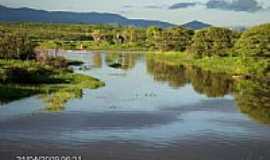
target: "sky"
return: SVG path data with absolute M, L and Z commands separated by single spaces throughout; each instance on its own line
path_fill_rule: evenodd
M 20 7 L 25 7 L 53 11 L 63 11 L 86 12 L 104 12 L 120 14 L 128 18 L 135 18 L 156 20 L 160 20 L 180 25 L 181 24 L 194 20 L 199 20 L 217 26 L 250 26 L 270 22 L 270 0 L 0 0 L 0 5 L 17 8 Z

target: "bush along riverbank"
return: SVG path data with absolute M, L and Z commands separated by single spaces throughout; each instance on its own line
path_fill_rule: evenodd
M 6 60 L 16 59 L 17 60 L 30 60 L 53 67 L 54 69 L 59 68 L 66 69 L 67 61 L 62 58 L 48 58 L 48 55 L 37 54 L 33 48 L 54 48 L 57 50 L 62 48 L 89 49 L 93 48 L 98 49 L 141 49 L 153 51 L 160 51 L 156 54 L 149 54 L 148 57 L 156 57 L 161 60 L 177 64 L 194 65 L 213 72 L 219 72 L 229 74 L 236 78 L 247 77 L 256 77 L 265 78 L 269 77 L 270 37 L 270 24 L 265 24 L 253 27 L 242 33 L 236 32 L 229 29 L 217 27 L 211 27 L 196 31 L 189 30 L 181 27 L 167 28 L 164 29 L 155 27 L 143 28 L 100 25 L 69 25 L 29 24 L 0 24 L 0 31 L 1 38 L 0 45 L 0 58 Z M 16 79 L 12 78 L 12 74 L 28 74 L 27 78 L 35 75 L 44 76 L 41 78 L 24 80 L 33 83 L 38 83 L 51 80 L 46 80 L 52 73 L 42 67 L 41 70 L 35 71 L 38 66 L 32 67 L 29 66 L 5 69 L 0 72 L 3 74 L 2 82 L 7 82 L 12 81 L 16 82 Z M 31 73 L 27 68 L 31 68 Z
M 153 58 L 160 61 L 170 64 L 177 65 L 190 65 L 198 67 L 204 69 L 202 70 L 210 71 L 214 73 L 224 73 L 230 75 L 235 78 L 256 77 L 269 77 L 269 65 L 270 63 L 268 59 L 256 59 L 249 57 L 250 58 L 232 57 L 211 57 L 195 58 L 191 56 L 187 53 L 181 52 L 157 52 L 155 53 L 151 53 L 147 54 L 146 58 Z
M 175 52 L 175 51 L 151 53 L 148 56 L 148 58 L 154 57 L 160 60 L 166 61 L 169 63 L 189 65 L 194 65 L 213 72 L 219 72 L 228 74 L 236 78 L 245 78 L 256 77 L 258 78 L 269 79 L 270 73 L 270 24 L 265 24 L 251 28 L 243 33 L 236 33 L 228 29 L 212 27 L 198 31 L 195 34 L 192 39 L 191 45 L 187 47 L 186 51 L 180 52 Z
M 92 77 L 81 74 L 74 73 L 72 69 L 68 66 L 73 65 L 79 65 L 82 63 L 77 61 L 67 60 L 63 57 L 52 57 L 37 50 L 37 44 L 33 43 L 26 34 L 9 33 L 1 37 L 0 46 L 0 92 L 1 96 L 0 101 L 2 103 L 6 103 L 33 95 L 41 95 L 43 100 L 47 103 L 48 110 L 56 111 L 63 107 L 67 101 L 73 98 L 78 98 L 82 96 L 82 89 L 95 89 L 104 86 L 105 84 L 99 80 Z
M 68 100 L 76 98 L 81 98 L 83 89 L 96 89 L 105 85 L 105 83 L 95 78 L 81 74 L 73 73 L 73 71 L 67 68 L 57 68 L 49 65 L 45 65 L 35 61 L 8 60 L 0 60 L 0 92 L 1 96 L 0 101 L 3 103 L 7 103 L 16 100 L 34 95 L 40 95 L 47 105 L 47 109 L 51 111 L 57 111 L 63 109 L 64 105 Z
M 16 33 L 17 30 L 23 31 L 27 31 L 31 30 L 28 35 L 30 40 L 37 43 L 40 48 L 68 49 L 105 50 L 123 50 L 127 51 L 134 50 L 159 52 L 158 56 L 165 60 L 172 59 L 176 63 L 185 63 L 191 65 L 195 65 L 202 68 L 216 72 L 222 72 L 230 74 L 235 77 L 244 76 L 244 77 L 255 76 L 263 77 L 268 75 L 269 68 L 270 42 L 270 24 L 265 24 L 253 27 L 244 32 L 236 32 L 226 28 L 216 27 L 211 27 L 196 31 L 189 30 L 181 27 L 165 28 L 150 27 L 146 28 L 127 27 L 103 25 L 60 25 L 38 24 L 2 24 L 2 29 L 7 33 Z M 21 57 L 26 56 L 22 53 Z

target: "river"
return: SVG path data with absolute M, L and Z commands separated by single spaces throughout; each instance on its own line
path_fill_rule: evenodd
M 94 90 L 82 90 L 80 96 L 69 100 L 58 110 L 48 110 L 42 96 L 38 95 L 1 103 L 0 108 L 0 160 L 6 160 L 15 159 L 16 156 L 39 155 L 81 155 L 83 160 L 218 160 L 270 160 L 270 95 L 269 84 L 259 84 L 252 87 L 247 81 L 237 85 L 230 77 L 223 74 L 214 74 L 191 66 L 171 65 L 158 60 L 146 58 L 143 54 L 127 53 L 120 54 L 100 52 L 78 53 L 68 52 L 64 55 L 85 62 L 84 66 L 75 68 L 76 72 L 93 76 L 105 82 L 107 86 Z M 112 63 L 120 63 L 117 67 L 110 67 Z

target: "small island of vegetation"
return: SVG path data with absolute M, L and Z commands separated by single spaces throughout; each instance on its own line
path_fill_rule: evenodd
M 81 74 L 75 73 L 73 71 L 68 65 L 74 65 L 82 63 L 80 62 L 66 59 L 63 57 L 56 56 L 51 56 L 41 50 L 39 45 L 32 40 L 25 32 L 20 32 L 15 31 L 11 32 L 5 30 L 1 30 L 0 35 L 1 35 L 0 44 L 0 92 L 4 92 L 1 95 L 1 102 L 5 103 L 15 100 L 33 95 L 46 95 L 45 98 L 48 105 L 48 109 L 52 110 L 57 110 L 62 107 L 67 100 L 78 97 L 77 93 L 81 94 L 82 90 L 87 88 L 93 89 L 106 85 L 99 80 L 92 77 Z

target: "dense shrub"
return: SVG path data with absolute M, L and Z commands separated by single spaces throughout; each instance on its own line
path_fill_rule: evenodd
M 189 30 L 179 27 L 175 28 L 172 28 L 163 30 L 159 38 L 157 38 L 158 48 L 159 50 L 166 51 L 184 51 L 190 44 L 192 39 L 193 33 L 193 31 Z
M 235 47 L 237 52 L 244 56 L 259 57 L 270 57 L 270 23 L 268 24 L 260 25 L 252 28 L 242 34 L 241 38 L 239 40 L 236 44 Z
M 0 58 L 5 59 L 23 59 L 21 60 L 31 59 L 35 58 L 34 47 L 35 49 L 35 44 L 30 40 L 29 36 L 25 33 L 3 33 L 0 38 Z
M 150 27 L 146 30 L 146 34 L 147 38 L 146 40 L 147 46 L 151 49 L 156 49 L 162 51 L 184 51 L 191 43 L 192 37 L 194 33 L 192 30 L 188 30 L 181 27 L 172 28 L 164 29 L 159 28 L 155 27 Z
M 46 60 L 45 64 L 51 66 L 55 68 L 67 68 L 69 64 L 68 60 L 66 58 L 62 57 L 48 57 Z
M 61 57 L 57 58 L 50 58 L 50 63 L 46 64 L 32 60 L 23 61 L 21 60 L 0 60 L 0 83 L 25 83 L 30 84 L 51 83 L 57 83 L 62 82 L 62 84 L 65 80 L 61 80 L 55 77 L 63 74 L 72 73 L 72 70 L 68 69 L 66 66 L 68 65 L 68 61 L 65 59 Z
M 192 44 L 190 48 L 189 47 L 189 52 L 195 56 L 195 57 L 212 56 L 227 56 L 234 45 L 235 41 L 239 38 L 239 33 L 236 33 L 230 30 L 225 28 L 211 27 L 210 28 L 204 29 L 199 31 L 194 35 Z
M 12 60 L 0 60 L 0 68 L 1 66 L 0 75 L 1 75 L 0 80 L 1 83 L 6 83 L 10 82 L 15 83 L 41 83 L 49 81 L 51 77 L 49 77 L 59 71 L 56 70 L 55 71 L 53 67 L 47 65 L 43 65 L 34 61 L 30 61 Z
M 146 38 L 147 47 L 149 47 L 151 49 L 157 49 L 158 47 L 158 39 L 161 37 L 162 29 L 154 26 L 152 27 L 147 28 L 146 33 L 147 40 Z

